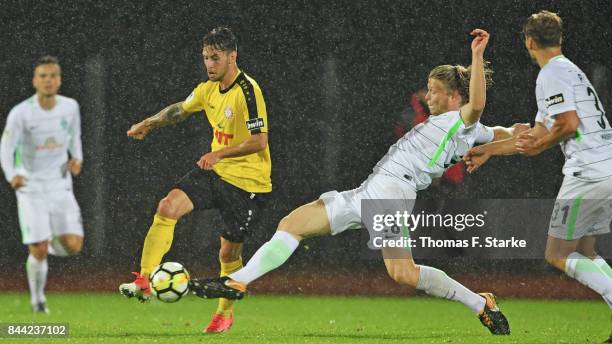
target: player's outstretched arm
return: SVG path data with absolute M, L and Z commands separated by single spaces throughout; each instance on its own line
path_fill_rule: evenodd
M 495 136 L 493 142 L 485 144 L 480 146 L 474 147 L 468 151 L 464 158 L 469 173 L 473 173 L 485 163 L 493 156 L 518 154 L 517 143 L 520 137 L 524 135 L 528 135 L 539 138 L 544 136 L 549 132 L 541 122 L 537 122 L 533 128 L 529 128 L 524 124 L 518 123 L 509 128 L 500 129 L 501 127 L 494 128 Z M 505 137 L 510 134 L 513 135 L 509 138 Z
M 493 138 L 491 142 L 504 140 L 516 137 L 523 132 L 531 129 L 531 125 L 528 123 L 516 123 L 511 126 L 507 128 L 506 127 L 498 126 L 492 127 L 493 132 L 494 134 Z
M 471 125 L 479 120 L 485 106 L 486 100 L 486 83 L 484 67 L 484 52 L 489 39 L 489 34 L 485 31 L 481 29 L 475 29 L 470 33 L 474 38 L 471 44 L 472 54 L 471 72 L 469 90 L 469 102 L 463 106 L 460 113 L 464 123 L 467 126 Z
M 183 102 L 178 102 L 163 109 L 156 114 L 136 124 L 132 125 L 130 129 L 127 132 L 128 137 L 130 137 L 141 140 L 154 128 L 162 127 L 176 124 L 186 119 L 195 112 L 191 112 L 185 111 L 182 106 Z

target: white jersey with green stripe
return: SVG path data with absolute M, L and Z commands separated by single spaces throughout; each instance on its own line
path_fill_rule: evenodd
M 64 96 L 56 95 L 56 104 L 52 109 L 48 110 L 43 109 L 38 102 L 37 96 L 34 95 L 14 107 L 9 113 L 0 144 L 0 162 L 6 180 L 10 182 L 15 175 L 23 175 L 26 179 L 26 184 L 23 191 L 42 191 L 47 190 L 52 186 L 59 188 L 71 185 L 71 177 L 67 170 L 68 152 L 73 159 L 83 160 L 82 150 L 79 105 L 75 100 Z
M 581 69 L 564 56 L 560 55 L 551 59 L 540 71 L 536 83 L 536 95 L 538 110 L 536 117 L 536 122 L 540 122 L 550 130 L 554 126 L 555 117 L 559 114 L 570 111 L 575 111 L 580 120 L 576 135 L 559 143 L 566 159 L 563 170 L 564 175 L 590 181 L 602 180 L 612 176 L 612 130 L 602 105 L 593 86 Z
M 432 179 L 440 177 L 448 167 L 462 160 L 464 154 L 477 143 L 487 143 L 492 141 L 494 136 L 493 129 L 485 126 L 478 122 L 468 127 L 465 126 L 458 111 L 450 111 L 439 115 L 431 116 L 424 122 L 416 126 L 391 146 L 388 153 L 374 166 L 374 173 L 393 176 L 411 185 L 417 190 L 424 190 L 431 184 Z

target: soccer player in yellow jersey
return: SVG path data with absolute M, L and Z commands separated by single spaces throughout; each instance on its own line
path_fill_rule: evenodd
M 134 282 L 122 284 L 119 288 L 121 293 L 128 297 L 136 297 L 141 301 L 148 301 L 150 294 L 148 277 L 171 247 L 175 225 L 178 219 L 194 210 L 216 208 L 220 210 L 226 228 L 221 235 L 221 245 L 219 255 L 222 277 L 242 268 L 241 252 L 245 235 L 258 217 L 264 195 L 272 191 L 271 178 L 271 161 L 268 143 L 268 128 L 266 107 L 261 90 L 256 82 L 237 68 L 237 50 L 236 39 L 230 28 L 215 28 L 204 37 L 202 55 L 209 80 L 199 84 L 185 100 L 169 106 L 154 115 L 132 126 L 126 135 L 141 141 L 152 129 L 181 122 L 196 112 L 204 111 L 213 129 L 211 151 L 201 157 L 196 167 L 181 179 L 160 202 L 145 240 L 141 260 L 141 270 Z M 221 298 L 218 308 L 205 332 L 210 333 L 226 332 L 231 328 L 233 321 L 233 301 Z
M 209 279 L 193 279 L 189 280 L 191 292 L 202 298 L 222 297 L 232 299 L 242 299 L 248 285 L 286 262 L 296 250 L 301 240 L 315 236 L 332 235 L 364 227 L 369 216 L 362 212 L 362 205 L 367 205 L 379 214 L 388 214 L 402 208 L 407 212 L 411 212 L 419 190 L 427 189 L 434 178 L 440 177 L 448 167 L 461 160 L 462 156 L 475 144 L 508 138 L 517 134 L 517 130 L 526 130 L 525 126 L 516 125 L 512 128 L 486 127 L 479 122 L 486 103 L 486 89 L 490 82 L 491 71 L 485 68 L 484 52 L 489 40 L 489 34 L 480 28 L 470 32 L 474 38 L 471 43 L 472 63 L 470 67 L 447 65 L 436 66 L 429 74 L 426 99 L 431 115 L 428 120 L 416 127 L 395 143 L 373 169 L 373 173 L 358 188 L 342 192 L 332 191 L 324 193 L 317 200 L 297 208 L 279 222 L 276 233 L 252 256 L 244 268 L 227 276 Z M 510 325 L 497 304 L 495 296 L 490 293 L 475 293 L 450 277 L 442 271 L 430 266 L 415 263 L 410 249 L 394 245 L 381 248 L 385 266 L 390 276 L 398 283 L 424 291 L 433 296 L 461 302 L 476 314 L 482 323 L 494 335 L 510 335 Z M 389 209 L 389 200 L 397 203 Z M 385 200 L 385 206 L 374 200 Z

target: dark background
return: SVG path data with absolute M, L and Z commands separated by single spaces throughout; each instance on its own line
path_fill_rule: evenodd
M 80 1 L 24 1 L 3 3 L 0 19 L 1 32 L 0 67 L 0 127 L 12 107 L 35 92 L 31 87 L 32 64 L 45 53 L 59 56 L 64 79 L 61 93 L 80 101 L 85 159 L 83 174 L 75 180 L 75 192 L 83 212 L 86 234 L 84 253 L 76 259 L 52 260 L 52 271 L 60 263 L 66 271 L 112 270 L 122 273 L 138 270 L 142 243 L 159 198 L 209 150 L 211 129 L 201 113 L 178 125 L 155 131 L 141 143 L 125 137 L 130 125 L 187 96 L 205 76 L 201 59 L 201 39 L 206 32 L 219 25 L 231 26 L 239 40 L 239 67 L 257 80 L 265 95 L 269 116 L 274 190 L 264 221 L 246 245 L 245 256 L 249 257 L 274 231 L 281 217 L 297 206 L 317 198 L 323 191 L 351 189 L 359 185 L 395 140 L 392 129 L 401 112 L 408 106 L 411 93 L 425 86 L 429 70 L 439 64 L 470 64 L 470 32 L 475 27 L 487 29 L 492 35 L 485 57 L 493 63 L 495 86 L 490 90 L 482 123 L 508 126 L 515 122 L 533 122 L 536 111 L 534 91 L 538 68 L 530 62 L 520 34 L 525 17 L 543 8 L 559 12 L 565 23 L 564 54 L 577 63 L 595 84 L 604 107 L 610 108 L 611 98 L 610 2 L 605 1 L 331 1 L 257 1 L 146 2 Z M 452 198 L 554 198 L 562 181 L 563 158 L 559 149 L 552 149 L 535 158 L 511 157 L 494 159 L 475 176 L 469 176 Z M 179 260 L 195 271 L 216 271 L 220 216 L 215 210 L 190 214 L 177 225 L 173 248 L 165 260 Z M 361 259 L 358 253 L 364 238 L 354 232 L 337 237 L 308 240 L 288 264 L 288 269 L 339 270 L 382 269 L 381 262 Z M 7 183 L 0 183 L 0 266 L 22 266 L 27 254 L 19 235 L 14 194 Z M 436 262 L 449 271 L 475 271 L 489 267 L 505 272 L 550 271 L 541 260 L 525 262 L 456 259 Z M 547 228 L 525 228 L 546 235 Z M 422 197 L 441 197 L 431 191 Z

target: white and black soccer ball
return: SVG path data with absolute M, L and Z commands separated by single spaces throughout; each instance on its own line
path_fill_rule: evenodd
M 154 295 L 161 301 L 169 303 L 177 302 L 188 293 L 189 272 L 179 263 L 173 262 L 165 262 L 158 266 L 149 277 L 150 287 L 153 295 Z

